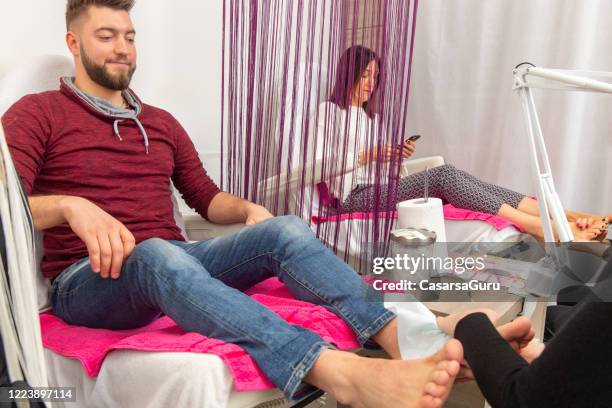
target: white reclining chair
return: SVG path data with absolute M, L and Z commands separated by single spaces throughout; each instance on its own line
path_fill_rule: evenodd
M 279 389 L 257 392 L 233 392 L 233 383 L 231 375 L 224 362 L 217 355 L 182 352 L 145 352 L 129 350 L 115 350 L 107 356 L 97 377 L 89 378 L 79 362 L 45 349 L 45 353 L 50 386 L 76 386 L 77 403 L 69 403 L 69 407 L 166 407 L 173 406 L 209 408 L 287 407 L 286 401 Z M 74 75 L 73 63 L 66 56 L 46 55 L 22 62 L 4 74 L 0 72 L 0 114 L 4 113 L 12 104 L 26 94 L 59 89 L 59 77 Z M 175 199 L 175 218 L 187 238 L 194 240 L 206 239 L 238 229 L 242 225 L 219 226 L 207 222 L 197 215 L 189 215 L 184 223 Z M 50 283 L 38 270 L 38 304 L 41 311 L 49 308 L 48 292 Z M 37 233 L 37 263 L 42 257 L 41 233 Z M 57 402 L 53 406 L 62 406 Z

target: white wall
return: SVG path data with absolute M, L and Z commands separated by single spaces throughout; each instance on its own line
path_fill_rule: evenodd
M 511 69 L 518 61 L 529 60 L 541 66 L 612 70 L 612 29 L 607 20 L 612 13 L 612 0 L 429 0 L 420 2 L 410 106 L 409 132 L 422 133 L 418 155 L 442 154 L 450 161 L 484 179 L 530 193 L 534 191 L 530 180 L 526 146 L 518 102 L 511 90 Z M 182 122 L 194 141 L 210 174 L 218 181 L 220 164 L 218 158 L 220 145 L 222 0 L 140 0 L 132 13 L 138 31 L 139 67 L 132 86 L 145 101 L 169 110 Z M 612 199 L 612 136 L 612 96 L 561 95 L 554 93 L 537 97 L 555 177 L 563 203 L 585 211 L 609 212 Z M 0 72 L 15 60 L 44 53 L 67 54 L 64 42 L 64 2 L 60 0 L 21 0 L 3 3 L 0 15 Z
M 519 99 L 512 90 L 512 69 L 518 62 L 529 61 L 543 67 L 612 71 L 612 26 L 608 23 L 612 12 L 612 0 L 427 0 L 420 2 L 418 18 L 409 110 L 408 133 L 421 133 L 423 137 L 418 143 L 418 155 L 442 154 L 450 162 L 484 179 L 527 193 L 535 193 L 528 157 L 527 141 Z M 564 206 L 577 210 L 608 213 L 612 208 L 612 95 L 565 92 L 535 89 L 534 92 L 557 188 Z
M 137 31 L 138 67 L 131 86 L 145 102 L 168 110 L 181 122 L 188 132 L 201 155 L 204 165 L 214 180 L 219 181 L 220 168 L 219 153 L 220 149 L 221 75 L 222 1 L 182 0 L 178 1 L 156 0 L 139 0 L 131 14 Z M 21 0 L 17 2 L 3 2 L 0 17 L 0 72 L 5 72 L 14 61 L 42 54 L 59 54 L 69 56 L 64 40 L 65 29 L 64 8 L 65 2 L 61 0 Z

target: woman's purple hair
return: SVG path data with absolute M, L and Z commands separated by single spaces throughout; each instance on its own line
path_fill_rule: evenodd
M 367 67 L 372 61 L 376 61 L 380 68 L 380 62 L 376 54 L 368 48 L 356 45 L 347 49 L 342 55 L 339 61 L 336 73 L 336 77 L 333 89 L 328 100 L 343 109 L 347 109 L 351 106 L 353 93 Z M 375 85 L 371 97 L 362 106 L 371 118 L 374 114 L 371 102 L 377 88 L 378 80 Z

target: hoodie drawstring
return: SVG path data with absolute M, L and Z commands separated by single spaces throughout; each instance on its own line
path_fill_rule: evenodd
M 128 119 L 134 120 L 139 128 L 142 136 L 143 136 L 145 149 L 147 155 L 149 154 L 148 145 L 149 147 L 149 142 L 147 133 L 142 124 L 138 118 L 134 116 L 134 117 Z M 123 119 L 116 119 L 113 123 L 113 127 L 115 135 L 119 138 L 120 141 L 123 141 L 118 128 L 119 123 L 123 121 Z
M 73 78 L 69 77 L 62 77 L 62 83 L 72 90 L 79 98 L 98 112 L 114 118 L 113 127 L 114 133 L 120 141 L 124 141 L 119 132 L 119 124 L 125 120 L 134 120 L 139 128 L 144 140 L 146 154 L 149 154 L 149 140 L 146 131 L 137 116 L 142 112 L 142 104 L 134 97 L 129 89 L 124 91 L 123 95 L 128 104 L 132 109 L 119 108 L 106 100 L 84 93 L 74 85 Z
M 114 121 L 113 126 L 114 131 L 115 135 L 119 138 L 120 141 L 124 141 L 123 140 L 119 132 L 118 125 L 118 124 L 123 121 L 120 119 L 118 119 Z
M 149 154 L 149 150 L 148 149 L 149 143 L 148 136 L 142 124 L 138 118 L 136 117 L 133 118 L 140 130 L 144 140 L 145 150 L 147 155 Z

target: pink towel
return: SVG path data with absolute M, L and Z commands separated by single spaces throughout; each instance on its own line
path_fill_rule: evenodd
M 50 312 L 40 314 L 43 345 L 58 354 L 79 360 L 90 377 L 97 376 L 106 355 L 114 349 L 127 349 L 145 351 L 164 351 L 210 353 L 222 357 L 233 375 L 235 391 L 256 391 L 274 388 L 274 386 L 245 351 L 238 346 L 190 332 L 183 332 L 169 317 L 163 317 L 142 328 L 117 331 L 68 325 Z M 358 348 L 359 344 L 351 329 L 339 318 L 325 308 L 294 299 L 284 285 L 276 278 L 271 278 L 260 283 L 248 290 L 247 294 L 276 313 L 288 322 L 310 329 L 340 349 L 345 350 Z
M 497 230 L 501 230 L 506 227 L 513 226 L 523 233 L 523 228 L 504 218 L 498 216 L 454 207 L 450 204 L 443 205 L 444 218 L 448 220 L 477 220 L 484 221 L 494 226 Z M 389 216 L 393 218 L 397 218 L 397 212 L 388 213 L 384 212 L 373 213 L 375 212 L 354 212 L 328 216 L 312 216 L 312 221 L 317 224 L 328 222 L 349 220 L 354 219 L 359 220 L 377 218 L 385 218 Z
M 522 232 L 526 231 L 520 226 L 502 217 L 490 214 L 457 208 L 449 204 L 443 206 L 444 215 L 445 219 L 452 220 L 477 220 L 484 221 L 494 226 L 498 231 L 510 226 L 513 226 Z

